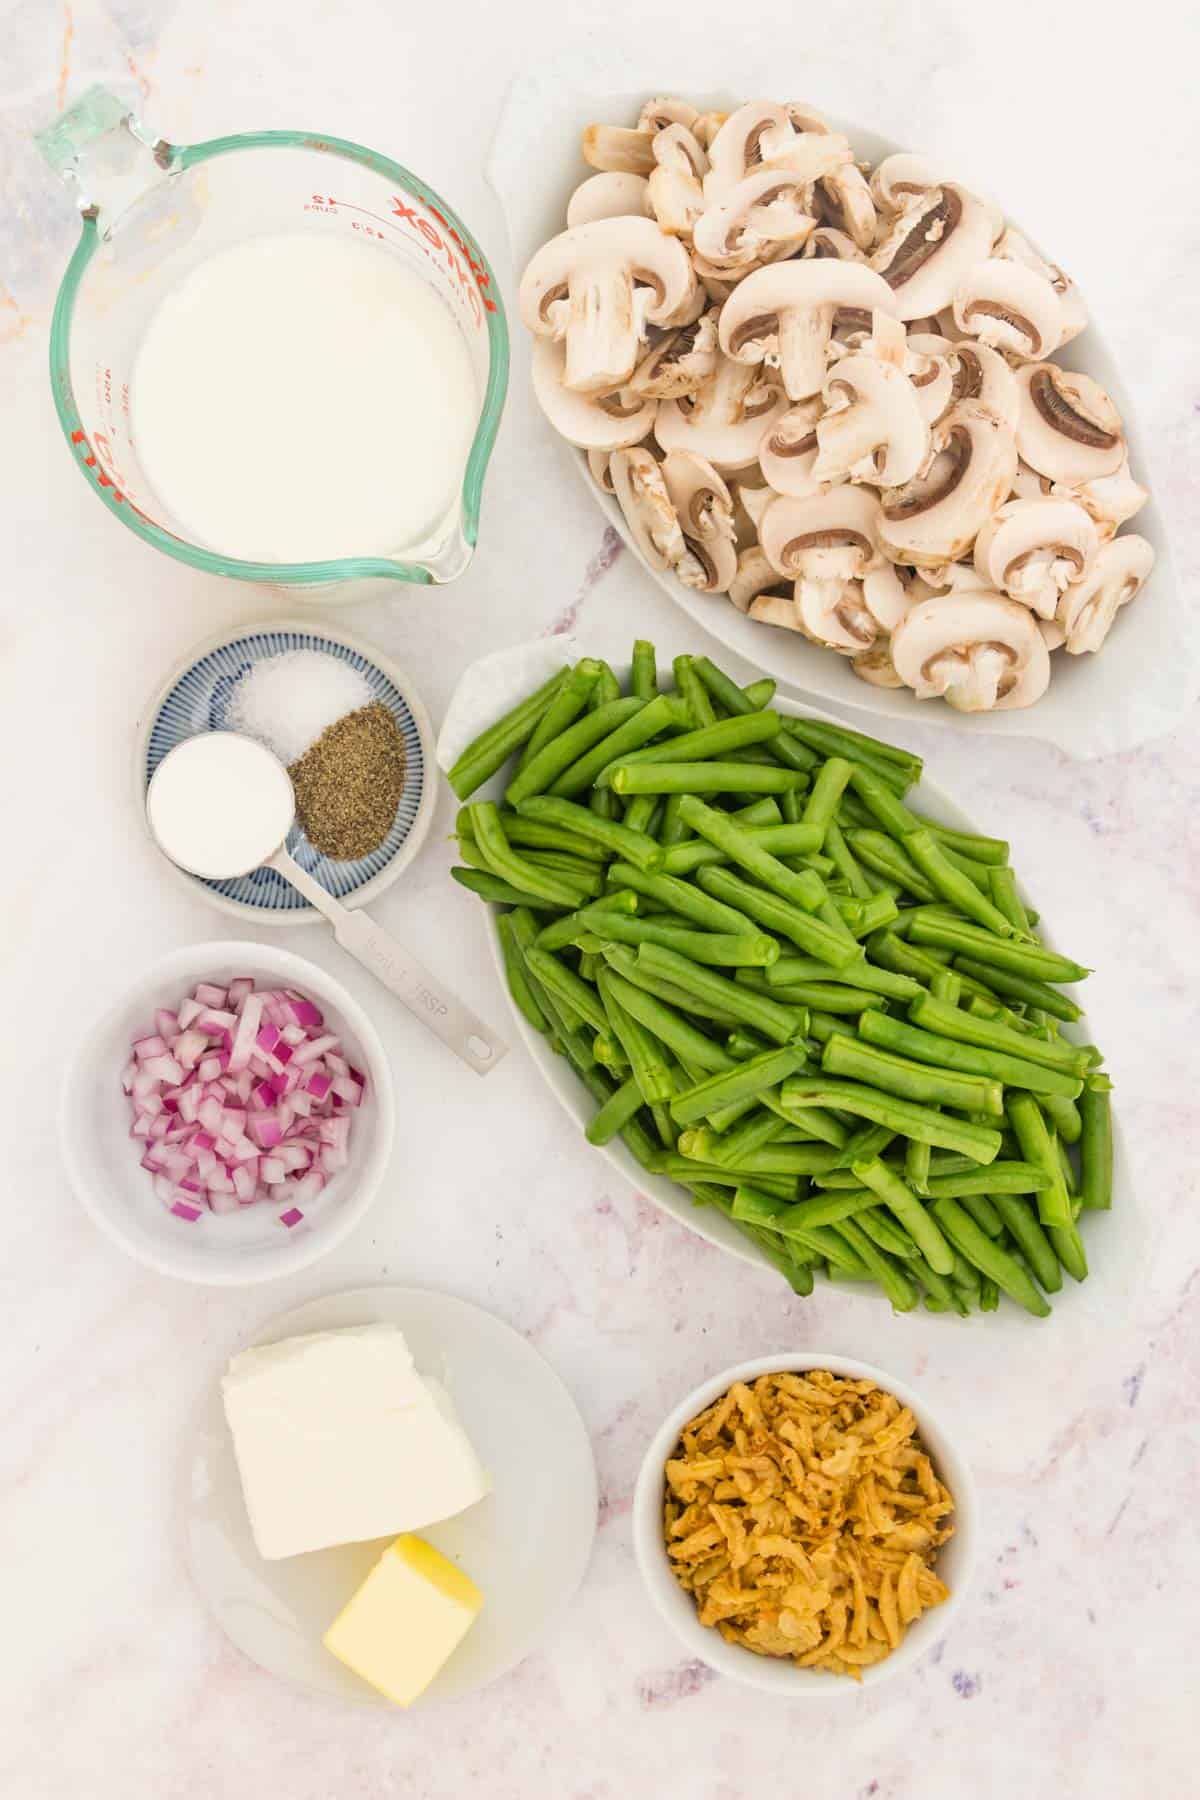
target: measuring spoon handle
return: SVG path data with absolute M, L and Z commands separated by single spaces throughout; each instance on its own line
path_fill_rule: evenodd
M 343 910 L 340 917 L 331 921 L 337 942 L 401 1001 L 427 1028 L 478 1074 L 487 1074 L 507 1055 L 508 1045 L 451 993 L 437 977 L 364 912 Z

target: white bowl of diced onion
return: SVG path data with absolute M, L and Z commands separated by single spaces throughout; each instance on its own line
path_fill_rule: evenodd
M 361 1008 L 335 979 L 307 959 L 263 943 L 217 941 L 176 950 L 150 967 L 82 1038 L 65 1076 L 59 1114 L 60 1143 L 73 1189 L 96 1224 L 129 1255 L 163 1274 L 206 1285 L 248 1285 L 297 1272 L 330 1251 L 361 1221 L 378 1191 L 391 1153 L 394 1130 L 393 1083 L 383 1044 Z

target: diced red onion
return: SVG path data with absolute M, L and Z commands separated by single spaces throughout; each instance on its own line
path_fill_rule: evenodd
M 130 1129 L 157 1197 L 174 1216 L 194 1224 L 204 1213 L 229 1214 L 260 1201 L 273 1204 L 288 1229 L 299 1223 L 332 1175 L 349 1165 L 350 1109 L 360 1104 L 366 1078 L 351 1067 L 317 1007 L 294 989 L 255 989 L 251 977 L 237 977 L 225 988 L 202 981 L 175 1009 L 158 1008 L 153 1029 L 136 1039 L 119 1079 L 134 1113 Z

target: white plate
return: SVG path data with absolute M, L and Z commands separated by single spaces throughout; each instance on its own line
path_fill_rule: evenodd
M 1083 1285 L 1069 1280 L 1051 1302 L 1056 1314 L 1069 1308 L 1075 1318 L 1094 1317 L 1098 1324 L 1136 1289 L 1147 1252 L 1145 1222 L 1138 1214 L 1118 1121 L 1114 1116 L 1114 1208 L 1109 1212 L 1088 1214 L 1084 1239 L 1093 1272 Z M 446 770 L 472 737 L 502 715 L 562 665 L 590 652 L 572 639 L 556 637 L 499 653 L 468 668 L 452 698 L 437 746 L 438 764 Z M 726 1216 L 695 1204 L 689 1194 L 670 1180 L 647 1173 L 618 1138 L 604 1147 L 583 1146 L 606 1159 L 629 1182 L 668 1215 L 709 1242 L 752 1264 L 773 1268 L 758 1248 Z M 571 1069 L 528 1024 L 509 996 L 496 923 L 497 909 L 487 906 L 488 935 L 494 961 L 518 1031 L 549 1088 L 583 1132 L 596 1107 Z M 967 832 L 987 832 L 986 824 L 977 824 L 926 777 L 908 796 L 915 809 L 948 827 Z M 983 1330 L 1026 1328 L 1030 1321 L 1007 1301 L 996 1314 L 970 1314 L 970 1323 Z M 782 713 L 839 723 L 831 714 L 777 694 L 772 705 Z M 882 1305 L 878 1290 L 837 1283 L 838 1295 L 868 1297 L 872 1305 Z M 500 799 L 503 771 L 474 794 L 473 799 Z M 1092 1041 L 1086 1017 L 1063 1031 L 1078 1042 Z M 623 687 L 628 685 L 629 665 L 611 664 Z M 1050 929 L 1039 925 L 1047 946 L 1057 947 Z M 946 1314 L 957 1329 L 967 1323 L 954 1314 Z
M 470 1632 L 418 1703 L 465 1696 L 508 1672 L 550 1630 L 577 1590 L 587 1565 L 596 1528 L 598 1487 L 587 1430 L 565 1385 L 527 1339 L 486 1311 L 452 1296 L 420 1289 L 381 1285 L 314 1299 L 269 1322 L 253 1339 L 256 1345 L 303 1333 L 382 1321 L 401 1326 L 420 1371 L 443 1381 L 493 1482 L 493 1491 L 475 1507 L 420 1534 L 467 1573 L 484 1592 L 485 1606 Z M 390 1540 L 344 1546 L 271 1562 L 261 1560 L 253 1543 L 218 1384 L 214 1379 L 194 1437 L 185 1502 L 186 1553 L 194 1582 L 227 1636 L 243 1653 L 270 1673 L 320 1695 L 397 1710 L 323 1648 L 322 1635 Z
M 1072 756 L 1088 758 L 1111 754 L 1172 731 L 1196 698 L 1200 668 L 1175 580 L 1162 515 L 1152 499 L 1129 527 L 1155 546 L 1157 565 L 1137 601 L 1122 611 L 1100 655 L 1054 656 L 1050 689 L 1031 709 L 965 715 L 940 702 L 919 703 L 910 692 L 874 688 L 854 675 L 847 660 L 793 633 L 745 618 L 725 597 L 693 593 L 671 574 L 645 573 L 712 637 L 781 683 L 842 709 L 964 731 L 1048 740 Z M 541 244 L 565 228 L 566 199 L 588 172 L 578 149 L 583 126 L 595 120 L 632 124 L 644 100 L 654 93 L 686 93 L 704 107 L 725 108 L 764 90 L 761 75 L 739 83 L 723 49 L 708 58 L 708 82 L 720 68 L 730 88 L 705 91 L 705 80 L 690 85 L 679 65 L 660 84 L 632 93 L 610 72 L 542 64 L 517 79 L 509 93 L 491 150 L 487 175 L 504 208 L 515 266 L 518 273 Z M 1065 365 L 1093 376 L 1111 393 L 1124 418 L 1134 476 L 1149 486 L 1151 466 L 1125 384 L 1094 321 L 1061 355 Z M 617 502 L 603 495 L 589 475 L 585 457 L 560 440 L 563 461 L 584 481 L 608 522 L 638 556 Z M 918 124 L 911 143 L 903 146 L 835 116 L 830 123 L 850 138 L 857 156 L 874 162 L 899 149 L 920 148 Z M 529 334 L 518 328 L 513 343 L 514 362 L 529 361 Z M 805 97 L 819 107 L 819 92 Z

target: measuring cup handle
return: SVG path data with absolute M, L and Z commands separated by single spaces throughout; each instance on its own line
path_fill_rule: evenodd
M 446 988 L 442 982 L 365 913 L 344 911 L 333 923 L 336 940 L 346 951 L 377 977 L 422 1023 L 478 1074 L 488 1074 L 507 1054 L 508 1046 Z

